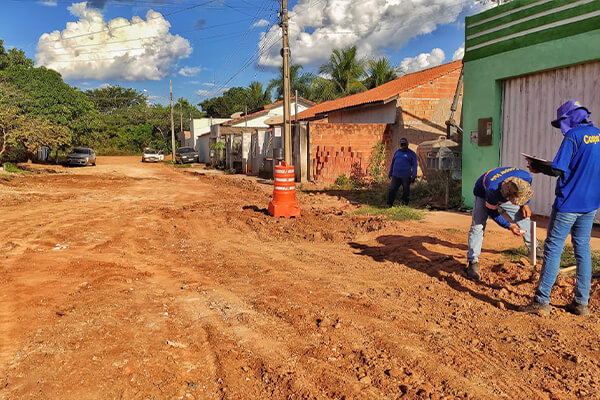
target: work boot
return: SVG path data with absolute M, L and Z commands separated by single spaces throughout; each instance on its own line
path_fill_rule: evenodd
M 526 313 L 535 314 L 546 316 L 550 315 L 550 308 L 549 304 L 546 304 L 540 303 L 535 300 L 533 300 L 530 304 L 521 308 L 521 311 Z
M 473 261 L 469 262 L 468 267 L 466 270 L 467 276 L 471 279 L 475 281 L 479 281 L 481 278 L 480 272 L 479 271 L 478 262 L 474 262 Z
M 566 306 L 566 310 L 571 313 L 580 316 L 587 316 L 589 315 L 589 311 L 587 305 L 586 305 L 581 304 L 574 301 L 570 303 L 570 304 Z

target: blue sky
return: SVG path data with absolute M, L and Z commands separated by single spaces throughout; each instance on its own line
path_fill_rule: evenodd
M 281 43 L 278 21 L 279 0 L 91 0 L 84 2 L 61 0 L 2 0 L 0 16 L 0 36 L 7 48 L 20 48 L 39 64 L 59 71 L 68 83 L 86 90 L 109 84 L 116 84 L 145 92 L 152 101 L 166 104 L 169 93 L 169 80 L 173 81 L 174 96 L 186 98 L 194 104 L 234 86 L 247 86 L 252 80 L 266 83 L 276 76 L 276 67 L 281 61 L 279 54 Z M 305 71 L 315 73 L 335 48 L 357 45 L 362 57 L 388 56 L 393 65 L 410 72 L 447 62 L 459 57 L 464 38 L 464 16 L 482 11 L 486 6 L 472 0 L 289 0 L 292 62 L 303 65 Z

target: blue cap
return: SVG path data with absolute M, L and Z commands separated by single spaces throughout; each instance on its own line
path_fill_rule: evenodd
M 552 126 L 558 128 L 562 127 L 560 121 L 566 118 L 569 113 L 577 109 L 585 109 L 589 114 L 589 110 L 585 106 L 581 105 L 579 101 L 573 100 L 569 100 L 557 109 L 557 118 L 551 122 Z
M 400 144 L 408 144 L 408 139 L 404 137 L 400 139 Z

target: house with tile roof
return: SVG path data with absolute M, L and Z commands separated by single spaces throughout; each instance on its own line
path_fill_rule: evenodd
M 264 160 L 270 156 L 274 147 L 282 147 L 281 135 L 274 137 L 272 127 L 264 122 L 268 120 L 283 116 L 283 101 L 278 101 L 244 113 L 240 113 L 225 121 L 211 127 L 210 144 L 220 141 L 225 143 L 224 161 L 227 168 L 233 168 L 241 172 L 256 175 L 264 168 Z M 291 103 L 291 109 L 292 115 L 302 112 L 315 105 L 315 103 L 304 98 L 298 97 L 298 101 L 292 96 Z M 213 154 L 213 164 L 216 161 Z
M 446 135 L 447 128 L 445 122 L 450 118 L 450 110 L 457 87 L 462 67 L 462 61 L 456 61 L 406 75 L 367 91 L 342 98 L 321 103 L 297 115 L 298 126 L 306 131 L 306 137 L 294 129 L 294 160 L 299 180 L 313 180 L 328 183 L 334 182 L 340 175 L 365 174 L 373 147 L 380 141 L 385 142 L 388 165 L 402 137 L 408 138 L 413 148 L 423 141 L 433 140 Z M 453 119 L 460 121 L 461 101 Z

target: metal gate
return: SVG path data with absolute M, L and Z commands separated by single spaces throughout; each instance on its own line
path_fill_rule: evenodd
M 553 159 L 564 137 L 560 130 L 552 127 L 549 122 L 556 118 L 556 109 L 569 99 L 576 99 L 589 108 L 592 114 L 591 119 L 600 124 L 600 62 L 593 62 L 505 80 L 503 84 L 501 153 L 501 165 L 506 166 L 514 166 L 527 170 L 527 164 L 521 153 L 529 154 L 550 160 Z M 530 206 L 535 214 L 550 216 L 553 203 L 556 179 L 540 174 L 533 174 L 533 184 L 535 195 Z

